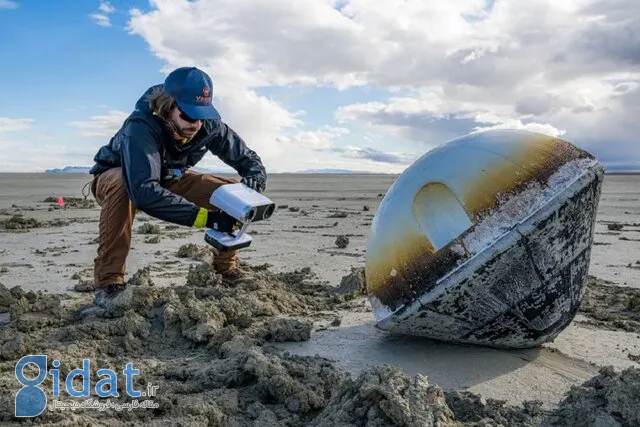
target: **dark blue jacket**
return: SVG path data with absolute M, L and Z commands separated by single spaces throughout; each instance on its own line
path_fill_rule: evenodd
M 121 167 L 126 188 L 134 207 L 156 218 L 181 225 L 192 226 L 199 210 L 198 206 L 163 187 L 165 177 L 169 175 L 171 169 L 185 170 L 197 164 L 208 151 L 217 156 L 225 163 L 235 169 L 241 177 L 254 177 L 266 186 L 267 175 L 260 158 L 232 129 L 220 120 L 205 120 L 199 132 L 187 143 L 179 146 L 159 117 L 153 115 L 147 103 L 147 96 L 161 84 L 148 89 L 146 93 L 137 101 L 135 111 L 127 118 L 118 132 L 113 136 L 108 144 L 100 148 L 94 159 L 95 164 L 89 173 L 94 175 L 115 167 Z

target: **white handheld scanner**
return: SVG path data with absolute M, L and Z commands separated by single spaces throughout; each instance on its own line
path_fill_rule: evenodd
M 247 247 L 251 244 L 252 238 L 245 232 L 249 223 L 267 219 L 273 215 L 276 205 L 269 199 L 256 191 L 241 183 L 224 184 L 214 191 L 210 198 L 210 203 L 234 218 L 243 223 L 243 225 L 237 233 L 225 233 L 210 229 L 205 235 L 205 241 L 220 250 L 225 251 Z
M 214 191 L 210 199 L 210 203 L 244 224 L 267 219 L 273 214 L 276 205 L 269 199 L 256 191 L 241 183 L 223 185 Z

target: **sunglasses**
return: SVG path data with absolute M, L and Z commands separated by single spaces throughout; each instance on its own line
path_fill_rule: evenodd
M 181 110 L 179 109 L 179 117 L 183 120 L 190 123 L 195 123 L 201 119 L 195 119 L 189 116 Z

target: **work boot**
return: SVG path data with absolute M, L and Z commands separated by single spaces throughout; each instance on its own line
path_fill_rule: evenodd
M 95 292 L 94 303 L 96 305 L 104 308 L 119 295 L 125 290 L 127 284 L 111 284 L 106 286 L 98 288 Z

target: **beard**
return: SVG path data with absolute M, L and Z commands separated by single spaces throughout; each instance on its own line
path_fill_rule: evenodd
M 170 131 L 174 137 L 190 139 L 194 137 L 197 132 L 198 128 L 194 125 L 190 125 L 183 127 L 177 123 L 170 119 L 166 121 L 167 127 Z

